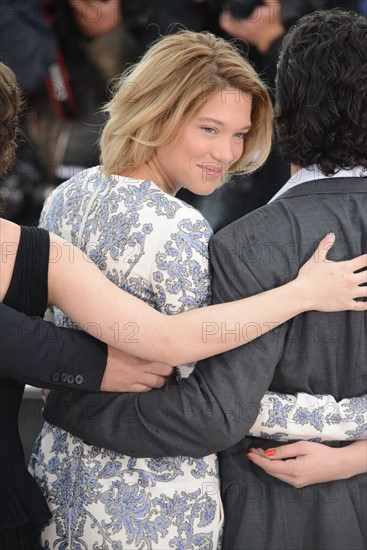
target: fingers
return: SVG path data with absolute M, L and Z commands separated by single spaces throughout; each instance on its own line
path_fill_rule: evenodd
M 351 305 L 348 309 L 351 311 L 358 312 L 363 312 L 367 311 L 367 302 L 365 302 L 353 300 L 352 304 Z
M 328 253 L 334 244 L 335 242 L 335 234 L 333 233 L 329 233 L 321 240 L 316 250 L 312 256 L 313 260 L 316 262 L 322 262 L 326 260 L 326 257 Z
M 260 467 L 269 474 L 280 479 L 284 476 L 291 476 L 293 468 L 295 463 L 294 460 L 288 460 L 285 462 L 281 460 L 271 460 L 258 454 L 250 452 L 247 456 L 253 463 Z
M 150 373 L 145 373 L 141 378 L 141 383 L 151 389 L 158 389 L 163 388 L 166 384 L 168 380 L 168 378 L 166 377 Z
M 354 274 L 355 282 L 355 284 L 360 285 L 366 284 L 367 282 L 367 270 L 365 271 L 364 271 Z M 361 290 L 363 288 L 362 286 Z
M 362 254 L 362 255 L 348 261 L 348 263 L 353 271 L 356 271 L 363 268 L 367 266 L 367 254 Z M 365 272 L 365 277 L 366 277 L 367 277 L 367 272 Z M 365 283 L 366 282 L 366 278 L 365 279 Z
M 130 385 L 125 391 L 137 393 L 141 393 L 150 391 L 154 389 L 160 389 L 165 386 L 167 382 L 166 378 L 148 374 L 146 378 L 141 378 L 141 382 Z
M 303 454 L 302 441 L 289 444 L 272 449 L 265 450 L 266 456 L 271 459 L 284 459 L 293 458 L 302 454 Z
M 281 460 L 285 459 L 292 458 L 305 454 L 304 444 L 303 440 L 297 442 L 284 445 L 278 447 L 265 450 L 264 453 L 267 458 L 273 460 Z
M 136 384 L 131 387 L 130 392 L 137 393 L 144 393 L 152 390 L 154 388 L 141 384 Z
M 354 273 L 351 277 L 352 285 L 351 289 L 354 295 L 353 300 L 349 309 L 352 311 L 367 311 L 367 302 L 356 301 L 357 298 L 367 298 L 367 270 L 363 270 L 362 272 Z M 346 263 L 351 270 L 357 271 L 361 268 L 361 264 L 367 260 L 367 255 L 365 254 Z
M 175 367 L 162 363 L 152 363 L 143 369 L 145 370 L 143 371 L 147 372 L 161 376 L 168 377 L 172 375 L 174 373 Z
M 166 384 L 168 380 L 166 378 L 153 375 L 149 376 L 148 374 L 148 378 L 142 379 L 141 383 L 137 383 L 133 384 L 124 391 L 127 391 L 137 393 L 142 393 L 150 391 L 154 389 L 159 389 L 163 388 Z
M 284 482 L 289 484 L 298 489 L 302 486 L 297 482 L 292 472 L 292 470 L 296 462 L 292 460 L 287 460 L 286 462 L 280 461 L 271 461 L 268 459 L 255 454 L 250 453 L 248 456 L 253 463 L 264 470 L 267 474 Z

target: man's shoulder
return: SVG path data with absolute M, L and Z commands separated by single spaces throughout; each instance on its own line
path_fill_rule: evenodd
M 249 213 L 217 232 L 214 237 L 218 244 L 232 244 L 235 242 L 250 242 L 262 237 L 271 235 L 275 236 L 279 239 L 287 239 L 292 221 L 297 218 L 297 210 L 287 208 L 287 216 L 284 216 L 286 207 L 284 201 L 278 201 L 261 207 Z
M 316 208 L 317 200 L 312 196 L 306 206 L 302 197 L 292 199 L 280 199 L 253 211 L 219 231 L 210 242 L 210 257 L 216 266 L 220 263 L 232 274 L 238 272 L 237 285 L 240 289 L 240 283 L 246 272 L 246 279 L 251 276 L 262 284 L 263 288 L 267 289 L 283 283 L 295 277 L 300 267 L 315 249 L 319 241 L 329 232 L 323 227 L 326 223 L 322 217 L 316 215 Z M 317 216 L 320 223 L 314 223 Z

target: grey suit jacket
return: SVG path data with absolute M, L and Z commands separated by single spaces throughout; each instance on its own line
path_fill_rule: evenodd
M 308 311 L 264 336 L 240 348 L 200 362 L 190 377 L 169 389 L 141 394 L 107 395 L 53 394 L 45 409 L 45 419 L 94 444 L 136 457 L 184 455 L 198 457 L 217 451 L 228 450 L 220 454 L 223 498 L 226 509 L 225 547 L 229 550 L 263 548 L 363 548 L 366 543 L 366 528 L 360 504 L 361 496 L 366 494 L 365 476 L 355 476 L 359 481 L 335 482 L 338 493 L 337 503 L 322 507 L 312 521 L 312 530 L 307 527 L 311 512 L 315 515 L 315 493 L 296 506 L 292 495 L 289 500 L 269 494 L 269 487 L 285 487 L 283 483 L 271 478 L 246 460 L 248 446 L 264 446 L 265 442 L 244 437 L 256 418 L 261 398 L 267 389 L 283 392 L 331 393 L 337 399 L 367 393 L 367 330 L 365 314 L 350 312 L 330 314 Z M 253 212 L 219 232 L 210 242 L 210 256 L 213 272 L 213 296 L 215 302 L 226 302 L 255 294 L 282 284 L 294 278 L 300 266 L 310 257 L 320 239 L 333 230 L 336 235 L 336 244 L 327 257 L 336 260 L 348 259 L 367 251 L 367 178 L 334 178 L 300 184 L 272 203 Z M 259 488 L 254 502 L 249 499 L 249 487 Z M 254 536 L 254 523 L 264 526 Z M 316 522 L 321 522 L 325 529 L 315 529 Z M 315 486 L 319 492 L 326 486 Z

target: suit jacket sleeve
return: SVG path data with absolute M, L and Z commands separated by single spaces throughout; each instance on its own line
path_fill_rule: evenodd
M 43 320 L 39 317 L 30 317 L 9 307 L 4 304 L 0 304 L 0 376 L 10 378 L 22 384 L 30 384 L 37 387 L 59 389 L 63 387 L 67 389 L 74 388 L 79 390 L 98 391 L 100 387 L 106 365 L 107 355 L 107 346 L 83 332 L 77 330 L 58 328 L 52 323 Z
M 244 437 L 256 418 L 261 398 L 270 384 L 274 371 L 282 352 L 286 326 L 282 325 L 267 335 L 235 350 L 215 356 L 198 364 L 189 378 L 181 381 L 167 390 L 158 390 L 140 394 L 103 394 L 97 396 L 88 394 L 78 395 L 71 392 L 62 396 L 51 393 L 44 412 L 46 420 L 97 446 L 106 448 L 135 457 L 186 456 L 199 457 L 227 448 Z M 256 275 L 238 251 L 227 246 L 217 236 L 211 240 L 210 253 L 213 279 L 212 284 L 214 302 L 230 301 L 264 291 Z M 222 331 L 234 329 L 223 324 L 218 329 Z M 224 242 L 231 242 L 231 234 Z M 252 330 L 245 326 L 240 330 Z

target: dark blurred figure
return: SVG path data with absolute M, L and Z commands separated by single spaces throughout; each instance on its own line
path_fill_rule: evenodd
M 257 4 L 247 17 L 237 17 L 236 12 L 229 11 L 227 6 L 231 6 L 231 2 L 224 2 L 224 9 L 221 14 L 220 19 L 221 28 L 226 31 L 229 35 L 241 40 L 250 46 L 249 55 L 258 72 L 269 87 L 272 97 L 274 93 L 276 69 L 279 51 L 286 29 L 283 19 L 283 5 L 281 1 L 275 0 L 265 0 L 258 2 L 252 2 L 252 5 Z M 290 167 L 281 157 L 275 140 L 273 140 L 273 147 L 265 165 L 253 174 L 251 190 L 246 199 L 246 213 L 266 204 L 290 177 Z M 247 4 L 246 0 L 236 4 Z M 297 18 L 294 11 L 293 16 Z M 290 2 L 293 7 L 294 2 Z
M 335 0 L 262 0 L 258 1 L 244 0 L 224 0 L 223 5 L 223 10 L 220 16 L 220 27 L 231 36 L 244 41 L 250 46 L 249 54 L 257 70 L 269 87 L 272 93 L 274 92 L 277 63 L 284 35 L 292 25 L 296 23 L 302 16 L 321 9 L 331 9 L 335 7 L 341 7 L 346 10 L 358 11 L 359 5 L 358 0 L 347 0 L 343 2 Z M 288 163 L 284 163 L 275 140 L 273 148 L 266 164 L 252 176 L 253 184 L 246 203 L 247 212 L 253 210 L 267 203 L 280 188 L 290 178 L 290 169 Z M 249 15 L 247 12 L 243 18 L 238 6 L 255 6 Z M 237 11 L 231 8 L 237 7 Z
M 18 153 L 18 160 L 12 172 L 7 175 L 5 183 L 6 217 L 20 223 L 37 224 L 40 211 L 45 198 L 51 190 L 75 171 L 98 163 L 98 150 L 96 144 L 104 118 L 99 110 L 107 98 L 107 81 L 122 72 L 127 64 L 136 60 L 149 13 L 154 3 L 147 0 L 126 1 L 122 0 L 93 1 L 83 0 L 29 0 L 25 2 L 17 0 L 3 0 L 0 9 L 0 59 L 12 68 L 21 86 L 27 105 L 23 122 L 25 137 Z
M 361 5 L 366 4 L 366 0 L 281 0 L 282 14 L 282 21 L 287 30 L 304 15 L 308 14 L 321 9 L 328 9 L 339 8 L 348 11 L 359 11 L 363 12 Z

